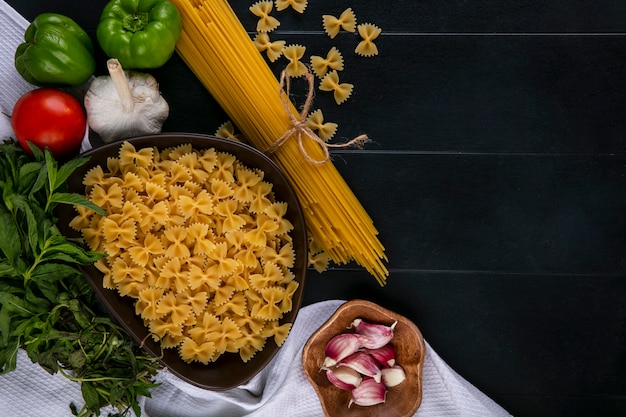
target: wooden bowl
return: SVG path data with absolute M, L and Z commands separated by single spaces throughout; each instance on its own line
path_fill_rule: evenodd
M 244 363 L 237 353 L 224 353 L 216 361 L 205 365 L 196 362 L 187 363 L 181 359 L 176 349 L 161 349 L 160 344 L 149 337 L 149 331 L 140 316 L 135 313 L 134 300 L 129 297 L 122 297 L 115 291 L 103 288 L 103 275 L 93 264 L 81 268 L 85 277 L 106 309 L 148 353 L 156 357 L 161 357 L 162 364 L 172 373 L 185 381 L 201 388 L 219 391 L 233 388 L 248 381 L 269 363 L 280 348 L 272 340 L 268 340 L 263 350 L 259 351 L 252 359 Z M 296 263 L 292 269 L 299 286 L 294 294 L 292 310 L 283 316 L 281 323 L 293 323 L 299 310 L 303 294 L 307 266 L 307 234 L 301 207 L 295 193 L 281 170 L 264 154 L 250 146 L 234 141 L 207 135 L 184 133 L 164 133 L 153 135 L 125 139 L 137 148 L 156 146 L 161 149 L 184 144 L 190 144 L 197 149 L 213 148 L 218 151 L 230 153 L 249 168 L 260 168 L 264 173 L 264 179 L 272 183 L 272 188 L 277 200 L 286 202 L 288 206 L 286 218 L 293 224 L 294 228 L 290 233 L 293 239 L 293 246 L 296 256 Z M 80 167 L 68 180 L 69 190 L 81 194 L 86 191 L 82 181 L 85 174 L 92 166 L 100 165 L 106 167 L 107 157 L 117 157 L 121 142 L 114 142 L 88 151 L 82 155 L 91 158 L 88 163 Z M 69 227 L 69 223 L 76 213 L 72 207 L 64 205 L 59 208 L 59 228 L 68 237 L 80 237 L 79 233 Z
M 308 379 L 314 388 L 320 400 L 325 415 L 329 417 L 342 416 L 369 417 L 404 417 L 413 416 L 421 404 L 422 394 L 422 373 L 425 351 L 424 340 L 417 326 L 407 318 L 366 300 L 351 300 L 341 305 L 336 311 L 310 338 L 304 346 L 302 357 L 303 366 Z M 351 393 L 336 387 L 329 382 L 324 372 L 320 369 L 325 357 L 325 346 L 331 338 L 340 333 L 351 332 L 348 328 L 356 317 L 371 323 L 390 325 L 397 320 L 391 345 L 396 349 L 396 363 L 405 369 L 406 379 L 400 384 L 388 389 L 385 403 L 369 406 L 361 406 L 353 404 L 348 409 Z

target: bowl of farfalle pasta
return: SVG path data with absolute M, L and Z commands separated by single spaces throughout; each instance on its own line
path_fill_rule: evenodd
M 60 226 L 68 236 L 81 238 L 89 249 L 106 254 L 100 261 L 83 268 L 83 272 L 104 306 L 149 353 L 159 358 L 168 371 L 198 387 L 214 390 L 230 389 L 248 381 L 267 365 L 284 343 L 294 322 L 301 302 L 307 266 L 307 232 L 298 199 L 282 172 L 266 155 L 240 142 L 206 135 L 183 133 L 162 133 L 155 135 L 136 137 L 98 147 L 83 154 L 91 159 L 68 180 L 70 191 L 84 195 L 103 209 L 104 214 L 80 207 L 66 207 L 60 213 Z

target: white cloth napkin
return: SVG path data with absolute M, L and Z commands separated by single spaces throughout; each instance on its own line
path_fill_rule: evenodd
M 152 391 L 152 398 L 143 400 L 143 417 L 276 417 L 322 417 L 323 413 L 318 397 L 306 377 L 301 362 L 302 348 L 312 333 L 326 321 L 343 301 L 331 300 L 303 307 L 300 311 L 289 336 L 280 351 L 268 365 L 249 382 L 231 390 L 219 392 L 204 390 L 187 383 L 166 371 L 160 372 L 157 378 L 161 385 Z M 57 374 L 51 376 L 30 361 L 24 352 L 20 351 L 17 370 L 0 377 L 0 415 L 18 417 L 60 417 L 69 415 L 68 403 L 73 402 L 79 407 L 83 404 L 78 385 Z M 506 417 L 510 414 L 452 370 L 426 342 L 426 352 L 423 373 L 423 399 L 415 417 Z
M 316 417 L 324 415 L 317 395 L 307 379 L 301 361 L 302 349 L 308 339 L 334 312 L 345 301 L 333 300 L 318 303 L 302 308 L 287 340 L 275 358 L 256 376 L 246 384 L 224 392 L 207 391 L 188 384 L 169 373 L 163 373 L 158 377 L 162 385 L 153 391 L 153 397 L 145 402 L 146 417 L 208 417 L 212 416 L 227 417 L 254 416 Z M 427 344 L 423 374 L 423 401 L 414 417 L 501 417 L 511 415 L 452 370 Z

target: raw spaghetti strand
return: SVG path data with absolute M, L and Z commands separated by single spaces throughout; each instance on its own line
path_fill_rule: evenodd
M 307 156 L 313 160 L 324 160 L 326 149 L 314 140 L 297 140 L 293 119 L 299 120 L 299 113 L 255 46 L 227 1 L 223 0 L 171 0 L 177 7 L 183 19 L 182 35 L 177 45 L 177 52 L 254 147 L 261 150 L 275 147 L 272 157 L 290 181 L 302 205 L 309 231 L 334 263 L 343 264 L 355 261 L 376 278 L 381 285 L 385 284 L 388 273 L 385 263 L 387 259 L 372 220 L 330 160 L 318 164 L 307 162 Z M 273 144 L 289 131 L 294 137 L 285 137 L 279 147 Z

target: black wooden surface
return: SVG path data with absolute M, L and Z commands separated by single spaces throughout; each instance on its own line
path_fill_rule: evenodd
M 308 46 L 308 54 L 324 54 L 333 45 L 343 52 L 347 67 L 339 78 L 356 86 L 350 101 L 337 107 L 328 94 L 317 92 L 315 106 L 322 108 L 326 119 L 339 123 L 338 141 L 365 132 L 374 140 L 364 150 L 334 151 L 335 163 L 375 222 L 390 259 L 388 284 L 382 288 L 356 265 L 337 267 L 322 274 L 310 272 L 305 293 L 305 303 L 338 298 L 366 298 L 408 316 L 419 326 L 428 342 L 456 371 L 516 416 L 626 416 L 626 297 L 625 214 L 626 152 L 626 1 L 589 1 L 499 0 L 347 1 L 312 1 L 303 16 L 287 11 L 275 14 L 283 24 L 271 37 Z M 163 68 L 153 71 L 172 110 L 164 130 L 213 133 L 226 117 L 177 55 Z M 384 30 L 377 43 L 381 54 L 372 58 L 360 58 L 352 52 L 359 38 L 346 32 L 331 41 L 321 30 L 321 14 L 337 14 L 351 6 L 360 22 L 372 22 Z M 7 1 L 29 20 L 44 11 L 55 11 L 73 17 L 92 34 L 105 1 Z M 247 9 L 253 1 L 232 2 L 246 28 L 253 32 L 256 20 Z M 100 53 L 100 71 L 106 57 Z

